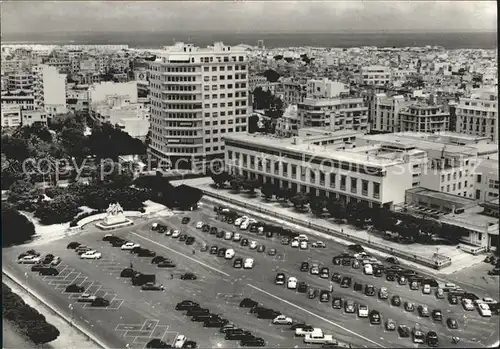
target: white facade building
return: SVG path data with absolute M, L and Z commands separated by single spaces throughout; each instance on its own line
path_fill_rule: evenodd
M 206 48 L 199 48 L 190 44 L 178 43 L 157 54 L 157 60 L 151 63 L 150 77 L 151 123 L 151 141 L 149 152 L 156 158 L 169 161 L 175 166 L 187 168 L 203 167 L 202 161 L 217 158 L 222 158 L 224 153 L 223 135 L 247 131 L 247 119 L 251 107 L 248 102 L 248 54 L 243 48 L 234 48 L 218 43 Z
M 413 103 L 405 100 L 404 96 L 398 95 L 389 97 L 384 93 L 375 95 L 372 101 L 371 110 L 372 114 L 370 118 L 371 120 L 371 130 L 376 131 L 399 132 L 401 125 L 399 112 L 403 109 Z
M 275 130 L 277 135 L 281 137 L 289 137 L 298 135 L 299 125 L 298 109 L 297 105 L 288 105 L 285 109 L 283 113 L 282 117 L 278 118 L 276 128 Z
M 385 85 L 391 83 L 391 71 L 389 67 L 381 66 L 369 66 L 361 68 L 361 77 L 363 85 Z
M 1 128 L 15 128 L 21 126 L 22 120 L 22 111 L 19 105 L 4 105 L 0 108 L 1 116 Z
M 481 92 L 477 93 L 473 93 L 469 98 L 463 97 L 459 99 L 459 103 L 456 109 L 456 115 L 457 119 L 456 126 L 456 132 L 464 133 L 472 135 L 476 135 L 488 137 L 494 142 L 498 142 L 498 92 Z
M 67 111 L 66 96 L 66 74 L 60 74 L 56 67 L 43 64 L 44 65 L 33 66 L 33 88 L 35 99 L 35 109 L 44 109 L 49 118 L 61 114 L 65 114 Z
M 311 79 L 307 81 L 307 98 L 335 98 L 340 97 L 341 94 L 349 94 L 349 86 L 343 83 L 335 81 L 332 81 L 326 78 L 320 80 Z
M 108 97 L 113 96 L 124 96 L 128 97 L 128 103 L 137 103 L 138 98 L 137 85 L 137 81 L 132 81 L 124 83 L 104 82 L 91 85 L 88 91 L 89 95 L 90 107 L 92 109 L 99 104 L 106 101 Z

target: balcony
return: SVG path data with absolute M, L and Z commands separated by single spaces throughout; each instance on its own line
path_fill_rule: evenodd
M 288 177 L 288 172 L 284 171 L 283 173 L 283 177 Z
M 350 192 L 356 194 L 357 192 L 357 188 L 355 187 L 351 187 Z
M 368 190 L 362 190 L 362 195 L 364 196 L 368 196 Z
M 336 186 L 335 187 L 335 182 L 331 182 L 330 184 L 330 188 L 335 188 Z
M 373 197 L 376 199 L 380 199 L 380 193 L 374 193 Z
M 340 190 L 345 191 L 346 190 L 346 186 L 344 185 L 340 185 Z
M 322 186 L 326 185 L 325 184 L 325 181 L 324 180 L 320 180 L 319 184 Z

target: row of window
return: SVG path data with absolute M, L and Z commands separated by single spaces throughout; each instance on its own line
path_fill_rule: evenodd
M 214 94 L 210 95 L 208 94 L 204 95 L 204 99 L 210 99 L 210 98 L 214 99 L 218 99 L 233 98 L 233 93 L 227 93 L 227 98 L 225 93 L 220 93 L 222 94 Z M 243 97 L 241 98 L 246 98 L 247 96 L 247 92 L 243 91 L 244 92 L 235 92 L 234 95 L 236 98 Z
M 213 63 L 214 61 L 219 63 L 224 62 L 243 62 L 244 60 L 244 56 L 237 56 L 239 57 L 234 56 L 228 57 L 229 56 L 220 57 L 222 56 L 217 56 L 216 55 L 215 60 L 213 56 L 209 57 L 201 57 L 200 60 L 201 62 L 208 63 Z
M 225 108 L 227 103 L 227 107 L 233 107 L 233 102 L 229 102 L 225 103 L 226 102 L 222 102 L 218 103 L 213 103 L 210 105 L 209 103 L 205 103 L 204 106 L 204 108 L 216 108 L 220 107 L 221 108 Z M 238 107 L 241 106 L 246 106 L 246 100 L 240 100 L 242 101 L 237 100 L 234 102 L 234 106 Z
M 456 190 L 461 190 L 462 188 L 462 183 L 460 182 L 458 183 L 453 183 L 452 185 L 448 184 L 446 186 L 446 192 L 450 193 L 450 188 L 453 192 Z M 465 181 L 463 185 L 463 189 L 467 189 L 467 181 Z M 443 186 L 441 186 L 441 192 L 445 192 L 445 187 Z
M 165 79 L 166 82 L 193 82 L 197 81 L 195 76 L 167 76 Z
M 231 65 L 227 65 L 229 66 L 212 66 L 211 69 L 207 66 L 204 66 L 204 72 L 208 72 L 211 70 L 212 72 L 221 71 L 231 71 L 233 70 L 233 66 Z M 239 70 L 246 70 L 246 66 L 244 65 L 235 65 L 234 68 L 234 70 L 238 71 Z
M 240 117 L 242 118 L 237 118 L 235 119 L 236 123 L 246 123 L 246 117 Z M 212 126 L 216 126 L 219 125 L 218 119 L 211 122 Z M 221 120 L 220 123 L 220 125 L 225 125 L 226 121 L 226 120 Z M 205 126 L 210 126 L 210 121 L 205 121 Z M 233 120 L 227 120 L 227 123 L 229 124 L 233 124 Z
M 204 81 L 207 82 L 211 81 L 214 82 L 221 80 L 233 80 L 233 75 L 222 75 L 218 76 L 214 76 L 208 77 L 210 76 L 204 76 Z M 246 79 L 246 74 L 235 74 L 234 79 L 237 80 L 242 79 Z

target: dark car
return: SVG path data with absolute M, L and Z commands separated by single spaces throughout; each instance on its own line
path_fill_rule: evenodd
M 197 348 L 197 342 L 190 340 L 187 341 L 183 344 L 182 348 L 189 349 L 193 349 Z
M 212 254 L 217 254 L 218 252 L 218 248 L 219 250 L 218 246 L 214 245 L 215 246 L 211 246 L 210 251 L 209 253 Z
M 398 306 L 398 308 L 401 304 L 401 299 L 398 295 L 394 295 L 391 299 L 391 304 L 394 306 Z
M 192 308 L 199 308 L 199 304 L 195 302 L 188 300 L 184 300 L 176 305 L 175 309 L 178 310 L 188 310 Z
M 335 265 L 340 265 L 342 261 L 342 257 L 341 257 L 335 256 L 337 257 L 333 257 L 332 262 Z
M 389 263 L 398 265 L 399 264 L 400 264 L 398 259 L 394 257 L 388 257 L 387 256 L 386 261 Z
M 343 267 L 344 266 L 351 266 L 352 262 L 351 258 L 343 258 L 341 263 Z
M 224 258 L 227 250 L 226 248 L 219 248 L 218 253 L 217 251 L 217 256 L 220 258 Z
M 191 220 L 190 217 L 184 217 L 182 220 L 182 224 L 188 224 L 190 221 Z
M 356 282 L 354 284 L 354 291 L 362 291 L 363 289 L 363 284 Z
M 257 306 L 252 307 L 249 312 L 252 314 L 258 314 L 258 313 L 271 310 L 271 309 L 261 306 L 255 305 Z
M 332 301 L 332 308 L 337 309 L 341 309 L 342 307 L 342 298 L 338 297 L 334 297 Z
M 312 326 L 305 324 L 307 323 L 300 322 L 302 323 L 295 323 L 290 326 L 290 330 L 291 330 L 295 331 L 296 329 L 301 328 L 301 329 L 304 328 L 311 327 L 312 329 Z
M 210 230 L 210 226 L 208 224 L 204 224 L 202 227 L 202 232 L 209 232 Z
M 438 309 L 434 309 L 432 312 L 432 317 L 434 321 L 441 322 L 443 318 L 442 311 Z
M 202 314 L 198 314 L 194 315 L 191 319 L 191 321 L 196 322 L 200 322 L 213 321 L 221 318 L 218 316 L 220 315 L 208 313 L 204 313 Z
M 254 337 L 252 338 L 247 338 L 240 340 L 240 346 L 261 347 L 263 347 L 267 344 L 266 343 L 263 338 L 258 337 Z
M 398 326 L 398 332 L 399 336 L 403 338 L 407 338 L 411 336 L 410 335 L 411 332 L 408 326 L 402 324 Z
M 271 310 L 267 310 L 269 311 L 263 311 L 258 313 L 257 316 L 260 319 L 273 319 L 280 315 L 281 315 L 281 313 L 277 311 Z
M 83 293 L 85 289 L 83 286 L 78 285 L 74 284 L 70 284 L 72 285 L 68 285 L 65 289 L 65 292 L 70 293 Z
M 148 249 L 144 249 L 138 252 L 138 254 L 139 257 L 155 257 L 156 255 L 156 253 L 155 252 Z
M 216 234 L 216 237 L 222 239 L 224 237 L 225 233 L 225 232 L 221 230 L 222 231 L 218 231 Z
M 110 243 L 112 246 L 113 247 L 120 247 L 126 243 L 126 241 L 121 239 L 116 239 L 118 240 L 114 240 L 110 241 Z
M 307 291 L 307 295 L 309 299 L 313 299 L 316 298 L 317 294 L 318 294 L 317 290 L 313 288 L 309 288 L 308 293 Z
M 236 258 L 233 263 L 233 268 L 236 268 L 241 269 L 243 266 L 243 259 L 241 258 Z
M 382 277 L 383 275 L 383 269 L 379 267 L 374 267 L 373 270 L 373 275 L 377 277 Z
M 195 274 L 191 273 L 187 272 L 189 273 L 186 273 L 180 276 L 180 279 L 183 280 L 196 280 L 197 278 Z
M 322 290 L 321 292 L 320 290 L 319 301 L 325 303 L 330 301 L 330 292 L 326 290 Z
M 319 277 L 324 279 L 328 279 L 330 274 L 329 268 L 327 267 L 322 267 L 320 270 Z
M 212 328 L 219 328 L 227 324 L 228 322 L 228 320 L 219 318 L 209 318 L 209 319 L 205 321 L 203 326 L 205 327 Z
M 240 243 L 241 246 L 245 247 L 249 245 L 249 243 L 248 239 L 244 238 L 243 238 Z
M 251 332 L 247 331 L 232 331 L 227 333 L 226 332 L 225 339 L 228 340 L 240 340 L 240 341 L 245 339 L 252 338 L 252 336 Z
M 428 346 L 433 347 L 438 347 L 439 345 L 439 341 L 437 333 L 434 331 L 429 331 L 427 334 L 427 342 Z
M 165 262 L 158 263 L 157 266 L 159 268 L 175 268 L 176 266 L 176 264 L 171 261 L 163 261 Z
M 136 272 L 131 268 L 126 268 L 122 270 L 120 274 L 120 277 L 132 277 Z
M 179 236 L 179 241 L 186 241 L 188 237 L 188 236 L 187 234 L 183 234 Z
M 163 285 L 151 282 L 149 282 L 141 286 L 141 290 L 146 291 L 162 291 L 164 290 L 164 286 Z
M 98 297 L 92 301 L 91 306 L 96 307 L 108 307 L 110 304 L 109 300 L 105 299 L 101 297 Z
M 171 348 L 173 347 L 160 339 L 156 338 L 151 340 L 146 344 L 146 348 L 159 349 L 164 349 Z
M 348 246 L 348 249 L 358 253 L 363 252 L 364 252 L 364 248 L 359 244 L 352 244 Z
M 370 296 L 374 296 L 375 294 L 375 287 L 372 285 L 366 285 L 365 288 L 365 295 Z
M 195 238 L 190 236 L 190 237 L 187 238 L 185 242 L 186 245 L 193 245 L 195 241 Z
M 47 267 L 45 265 L 41 263 L 38 263 L 33 265 L 32 264 L 31 271 L 35 272 L 39 272 L 43 269 Z
M 395 274 L 389 273 L 386 276 L 386 280 L 389 281 L 395 281 L 397 276 Z
M 338 273 L 333 273 L 332 276 L 331 281 L 333 281 L 339 283 L 341 280 L 341 275 Z
M 227 324 L 222 326 L 219 331 L 221 333 L 225 333 L 230 330 L 236 329 L 235 325 L 233 324 L 229 324 L 229 323 Z
M 266 231 L 265 235 L 266 235 L 267 238 L 272 238 L 273 236 L 273 232 L 271 231 Z
M 49 276 L 55 276 L 59 275 L 59 271 L 56 269 L 54 268 L 47 267 L 40 269 L 39 273 L 40 275 Z
M 208 309 L 200 307 L 193 307 L 189 309 L 188 310 L 186 314 L 188 316 L 197 316 L 203 314 L 209 314 L 210 312 Z
M 449 329 L 458 329 L 458 323 L 455 319 L 451 318 L 448 318 L 446 322 Z
M 75 249 L 81 245 L 79 242 L 71 242 L 67 245 L 67 249 Z M 21 256 L 20 258 L 22 258 Z
M 308 288 L 308 284 L 307 283 L 302 281 L 303 282 L 299 282 L 297 287 L 297 291 L 301 293 L 306 293 Z
M 50 264 L 55 257 L 53 254 L 48 254 L 46 255 L 45 255 L 42 261 L 43 264 Z
M 309 270 L 309 263 L 307 262 L 302 262 L 300 267 L 300 271 L 303 272 L 308 272 Z
M 162 262 L 166 260 L 166 258 L 162 256 L 156 256 L 152 259 L 151 263 L 153 264 L 157 264 Z
M 418 305 L 417 309 L 420 316 L 421 317 L 429 317 L 430 315 L 429 311 L 427 306 Z
M 249 298 L 245 298 L 240 302 L 239 306 L 243 308 L 253 308 L 257 306 L 258 304 L 259 303 Z
M 218 233 L 218 228 L 216 227 L 211 227 L 209 231 L 210 233 L 210 234 L 214 235 Z
M 381 319 L 380 314 L 377 310 L 371 310 L 369 314 L 370 323 L 376 325 L 380 324 L 381 323 Z
M 350 277 L 343 277 L 341 281 L 340 286 L 342 288 L 350 288 L 352 283 L 352 278 Z
M 411 302 L 406 301 L 404 304 L 404 307 L 405 311 L 409 312 L 413 312 L 415 311 L 415 307 L 413 303 Z

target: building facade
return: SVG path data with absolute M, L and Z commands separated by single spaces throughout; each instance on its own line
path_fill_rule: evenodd
M 361 80 L 363 85 L 385 85 L 391 83 L 391 71 L 389 67 L 381 66 L 367 66 L 361 68 Z
M 174 166 L 188 168 L 203 168 L 203 162 L 216 158 L 223 158 L 224 150 L 223 136 L 227 133 L 247 132 L 247 119 L 251 107 L 248 102 L 248 57 L 246 51 L 219 43 L 206 48 L 199 48 L 190 44 L 178 43 L 157 55 L 156 61 L 152 62 L 150 72 L 151 140 L 149 151 L 155 158 L 168 161 Z
M 450 113 L 443 110 L 442 106 L 417 103 L 409 105 L 406 109 L 399 111 L 400 127 L 400 131 L 405 132 L 423 132 L 432 133 L 444 131 L 449 131 L 450 119 Z
M 307 82 L 303 79 L 298 79 L 286 78 L 282 80 L 283 90 L 283 101 L 285 105 L 289 105 L 293 104 L 296 105 L 302 103 L 307 96 Z
M 342 95 L 348 95 L 350 90 L 348 85 L 340 82 L 334 81 L 325 78 L 320 80 L 312 79 L 307 81 L 307 98 L 336 98 Z
M 44 65 L 33 66 L 33 88 L 35 100 L 35 109 L 43 109 L 47 113 L 48 117 L 53 117 L 59 114 L 63 114 L 67 112 L 66 95 L 66 74 L 60 74 L 55 66 Z
M 472 135 L 476 135 L 488 137 L 494 142 L 498 142 L 498 92 L 484 92 L 482 93 L 475 93 L 467 98 L 463 97 L 459 99 L 459 103 L 456 107 L 456 132 L 464 133 Z
M 19 105 L 4 105 L 0 108 L 1 116 L 1 128 L 15 128 L 21 126 L 22 122 L 22 111 Z
M 370 118 L 372 131 L 387 132 L 401 132 L 400 111 L 411 104 L 413 102 L 406 101 L 404 97 L 400 95 L 388 96 L 385 94 L 376 94 L 371 101 L 371 108 L 369 108 L 371 113 Z

